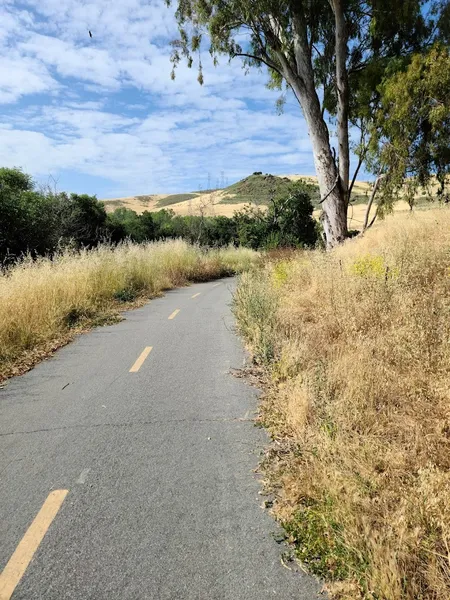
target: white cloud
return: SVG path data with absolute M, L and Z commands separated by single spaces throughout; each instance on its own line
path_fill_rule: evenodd
M 105 50 L 94 48 L 79 46 L 52 37 L 34 33 L 26 42 L 19 43 L 18 48 L 25 56 L 31 56 L 56 69 L 59 75 L 65 77 L 70 77 L 93 82 L 106 88 L 118 88 L 120 71 L 112 56 Z
M 305 123 L 296 102 L 288 102 L 285 115 L 276 116 L 274 105 L 277 94 L 265 88 L 267 75 L 254 69 L 247 77 L 237 63 L 230 64 L 223 58 L 219 68 L 214 68 L 207 54 L 203 59 L 205 86 L 197 84 L 195 70 L 180 64 L 175 82 L 170 79 L 170 41 L 177 33 L 173 10 L 166 7 L 164 0 L 125 0 L 113 3 L 108 0 L 25 0 L 26 10 L 18 11 L 13 4 L 5 4 L 0 12 L 10 34 L 0 33 L 0 49 L 7 59 L 0 63 L 0 101 L 13 103 L 22 98 L 20 107 L 4 117 L 1 132 L 4 142 L 0 147 L 0 165 L 21 165 L 33 174 L 44 176 L 62 171 L 101 177 L 111 182 L 109 191 L 114 194 L 183 190 L 196 187 L 210 171 L 214 177 L 224 170 L 230 181 L 256 170 L 280 172 L 299 171 L 313 173 L 312 157 Z
M 23 96 L 30 94 L 34 94 L 52 91 L 58 89 L 59 85 L 56 80 L 52 78 L 45 65 L 38 61 L 30 58 L 19 56 L 10 57 L 6 56 L 0 62 L 0 103 L 11 103 L 15 102 Z

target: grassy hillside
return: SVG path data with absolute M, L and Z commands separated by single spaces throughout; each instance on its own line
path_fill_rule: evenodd
M 136 244 L 126 244 L 115 247 L 101 246 L 93 250 L 74 252 L 67 251 L 52 258 L 27 259 L 0 273 L 0 381 L 6 377 L 20 373 L 88 327 L 101 323 L 117 315 L 126 303 L 144 301 L 176 286 L 184 285 L 191 281 L 206 280 L 241 271 L 258 260 L 258 254 L 248 249 L 220 249 L 207 252 L 178 240 L 158 243 Z
M 197 197 L 198 194 L 194 193 L 188 193 L 184 194 L 175 194 L 167 196 L 159 200 L 156 207 L 162 208 L 183 202 L 191 200 Z
M 360 238 L 353 239 L 330 253 L 315 251 L 278 257 L 256 272 L 242 275 L 235 300 L 235 312 L 242 332 L 266 381 L 261 418 L 275 440 L 265 460 L 266 486 L 275 496 L 273 512 L 283 525 L 297 555 L 309 569 L 327 580 L 333 597 L 344 599 L 385 600 L 448 600 L 450 596 L 450 433 L 450 212 L 448 207 L 389 217 Z
M 140 196 L 136 196 L 136 200 L 142 204 L 144 206 L 149 204 L 154 200 L 154 196 L 150 195 L 138 195 Z
M 165 194 L 141 196 L 134 196 L 103 201 L 108 212 L 122 206 L 133 210 L 140 214 L 145 210 L 155 211 L 165 207 L 170 207 L 177 214 L 183 215 L 204 213 L 217 215 L 232 216 L 235 211 L 250 203 L 264 207 L 274 195 L 284 194 L 292 182 L 301 180 L 309 186 L 313 203 L 318 208 L 320 196 L 316 177 L 295 175 L 277 176 L 269 174 L 255 173 L 223 189 L 194 192 L 183 194 Z M 366 182 L 356 182 L 352 202 L 358 204 L 366 202 L 369 186 Z
M 223 198 L 219 203 L 224 204 L 249 203 L 257 205 L 267 205 L 273 196 L 287 194 L 292 182 L 288 177 L 279 177 L 268 174 L 255 173 L 241 180 L 225 189 Z M 311 191 L 317 187 L 311 186 Z

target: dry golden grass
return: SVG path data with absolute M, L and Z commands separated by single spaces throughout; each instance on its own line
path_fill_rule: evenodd
M 102 246 L 94 250 L 78 252 L 66 252 L 52 259 L 25 260 L 0 275 L 0 380 L 28 368 L 40 358 L 67 341 L 78 331 L 109 318 L 127 303 L 153 297 L 165 290 L 184 285 L 191 281 L 206 280 L 238 272 L 247 268 L 257 260 L 257 253 L 247 249 L 228 249 L 205 251 L 179 240 L 138 245 L 125 244 L 118 247 Z
M 154 212 L 164 208 L 173 210 L 175 214 L 184 216 L 188 215 L 223 216 L 232 217 L 236 211 L 240 210 L 247 204 L 237 202 L 234 204 L 219 204 L 227 195 L 225 191 L 217 190 L 219 191 L 200 193 L 194 198 L 175 203 L 164 207 L 159 206 L 158 203 L 168 197 L 168 194 L 152 195 L 149 200 L 142 200 L 137 197 L 132 196 L 108 200 L 103 200 L 107 212 L 111 212 L 120 207 L 128 208 L 141 215 L 144 211 Z
M 213 192 L 201 194 L 193 199 L 174 204 L 169 207 L 173 209 L 176 214 L 184 216 L 189 215 L 199 215 L 203 213 L 206 216 L 221 216 L 232 217 L 236 211 L 240 210 L 248 204 L 236 202 L 235 204 L 219 204 L 226 196 L 228 200 L 226 191 L 217 190 Z
M 135 196 L 125 197 L 121 197 L 113 199 L 103 200 L 105 206 L 106 212 L 112 212 L 118 208 L 126 208 L 134 211 L 138 214 L 141 214 L 145 211 L 159 211 L 158 202 L 166 198 L 167 194 L 162 195 L 153 195 L 149 196 L 144 199 Z
M 355 205 L 350 205 L 348 212 L 347 222 L 349 230 L 361 230 L 363 226 L 367 205 L 368 204 L 357 204 Z M 393 208 L 394 213 L 410 213 L 410 208 L 407 202 L 399 199 L 394 205 Z M 313 215 L 315 219 L 319 220 L 321 212 L 320 208 L 313 211 Z M 372 209 L 370 217 L 372 218 L 375 211 L 375 207 L 372 207 Z M 376 226 L 383 221 L 379 220 L 376 223 Z
M 297 555 L 315 572 L 332 582 L 329 588 L 335 597 L 348 599 L 397 600 L 448 600 L 450 593 L 450 211 L 445 208 L 392 216 L 361 238 L 353 239 L 331 253 L 305 252 L 294 259 L 269 263 L 261 274 L 243 274 L 234 305 L 240 326 L 260 362 L 267 366 L 271 379 L 262 415 L 283 452 L 272 452 L 268 477 L 277 497 L 274 511 L 297 546 Z

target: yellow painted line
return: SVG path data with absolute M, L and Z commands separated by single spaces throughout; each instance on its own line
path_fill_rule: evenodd
M 193 299 L 199 296 L 201 293 L 198 293 L 194 294 L 191 298 Z
M 146 347 L 142 352 L 136 361 L 131 368 L 129 372 L 138 372 L 145 360 L 152 350 L 152 347 Z
M 59 510 L 69 490 L 54 490 L 49 495 L 8 562 L 0 576 L 0 600 L 9 600 L 18 584 L 23 576 L 28 566 L 46 533 Z
M 170 320 L 174 319 L 180 311 L 180 309 L 176 309 L 168 318 Z

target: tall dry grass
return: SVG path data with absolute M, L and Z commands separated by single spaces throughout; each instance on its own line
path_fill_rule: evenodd
M 258 257 L 252 250 L 231 248 L 219 250 L 204 251 L 180 240 L 137 245 L 125 244 L 117 247 L 101 246 L 96 249 L 79 252 L 64 252 L 52 259 L 42 258 L 37 260 L 25 259 L 0 275 L 0 379 L 23 370 L 54 348 L 68 340 L 74 332 L 115 315 L 121 303 L 157 296 L 161 291 L 184 285 L 191 281 L 206 280 L 239 272 L 251 266 Z
M 305 252 L 292 260 L 270 263 L 259 274 L 243 274 L 234 305 L 241 329 L 255 352 L 255 359 L 266 365 L 271 381 L 263 407 L 263 418 L 277 441 L 269 456 L 267 476 L 276 493 L 275 514 L 284 524 L 301 560 L 308 564 L 311 570 L 331 581 L 330 590 L 337 598 L 385 600 L 448 600 L 450 596 L 450 210 L 440 209 L 389 218 L 360 239 L 353 239 L 331 253 Z M 258 310 L 258 304 L 266 302 L 265 310 Z

